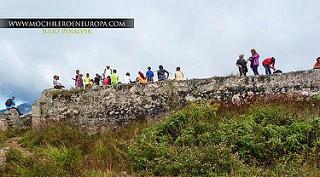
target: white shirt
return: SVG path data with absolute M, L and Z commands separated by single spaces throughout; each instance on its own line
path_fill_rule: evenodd
M 184 74 L 180 71 L 176 71 L 175 76 L 175 80 L 184 80 Z

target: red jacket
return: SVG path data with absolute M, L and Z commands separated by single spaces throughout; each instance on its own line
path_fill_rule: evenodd
M 272 63 L 272 58 L 267 58 L 263 60 L 262 64 L 269 65 L 269 67 Z
M 316 62 L 314 66 L 314 69 L 320 69 L 320 62 Z

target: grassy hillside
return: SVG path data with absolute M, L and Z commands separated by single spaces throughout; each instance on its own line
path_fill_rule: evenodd
M 35 130 L 14 131 L 0 132 L 0 146 L 5 146 L 7 141 L 15 137 L 20 137 L 18 147 L 11 149 L 7 155 L 8 162 L 2 172 L 6 176 L 320 176 L 320 103 L 317 98 L 307 101 L 298 101 L 294 99 L 277 98 L 270 103 L 264 102 L 257 102 L 253 104 L 244 106 L 234 106 L 203 103 L 192 104 L 183 109 L 172 114 L 160 122 L 136 122 L 117 131 L 112 130 L 97 134 L 91 135 L 80 129 L 64 124 L 54 125 L 45 129 Z

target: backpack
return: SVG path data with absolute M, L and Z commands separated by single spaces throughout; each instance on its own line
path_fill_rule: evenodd
M 284 73 L 280 70 L 277 70 L 272 73 L 274 74 L 280 74 Z
M 11 106 L 13 103 L 12 99 L 8 99 L 5 103 L 6 106 Z

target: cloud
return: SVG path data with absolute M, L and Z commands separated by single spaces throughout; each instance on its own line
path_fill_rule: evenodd
M 172 1 L 168 0 L 104 1 L 97 0 L 80 2 L 75 0 L 67 1 L 62 0 L 52 1 L 46 1 L 34 0 L 26 2 L 14 0 L 4 0 L 0 9 L 0 17 L 19 17 L 23 16 L 34 17 L 131 17 L 135 18 L 135 29 L 94 29 L 92 35 L 43 35 L 39 29 L 0 29 L 0 54 L 0 75 L 2 79 L 0 83 L 0 95 L 4 98 L 15 95 L 23 101 L 31 102 L 39 96 L 42 90 L 52 86 L 52 76 L 56 74 L 60 75 L 61 81 L 69 87 L 74 85 L 72 79 L 75 69 L 79 69 L 84 73 L 89 72 L 92 76 L 96 73 L 101 73 L 106 65 L 110 65 L 117 69 L 123 79 L 125 73 L 130 72 L 134 77 L 138 70 L 145 71 L 149 64 L 155 71 L 159 64 L 163 64 L 169 71 L 174 72 L 176 66 L 180 66 L 188 78 L 210 77 L 216 75 L 225 75 L 238 72 L 234 64 L 238 54 L 243 53 L 249 58 L 250 48 L 256 48 L 263 58 L 273 56 L 277 57 L 277 66 L 284 71 L 288 71 L 311 68 L 318 54 L 320 37 L 319 24 L 315 22 L 319 19 L 320 15 L 316 7 L 320 5 L 319 1 L 273 0 L 214 1 L 206 0 L 201 1 L 185 0 Z

